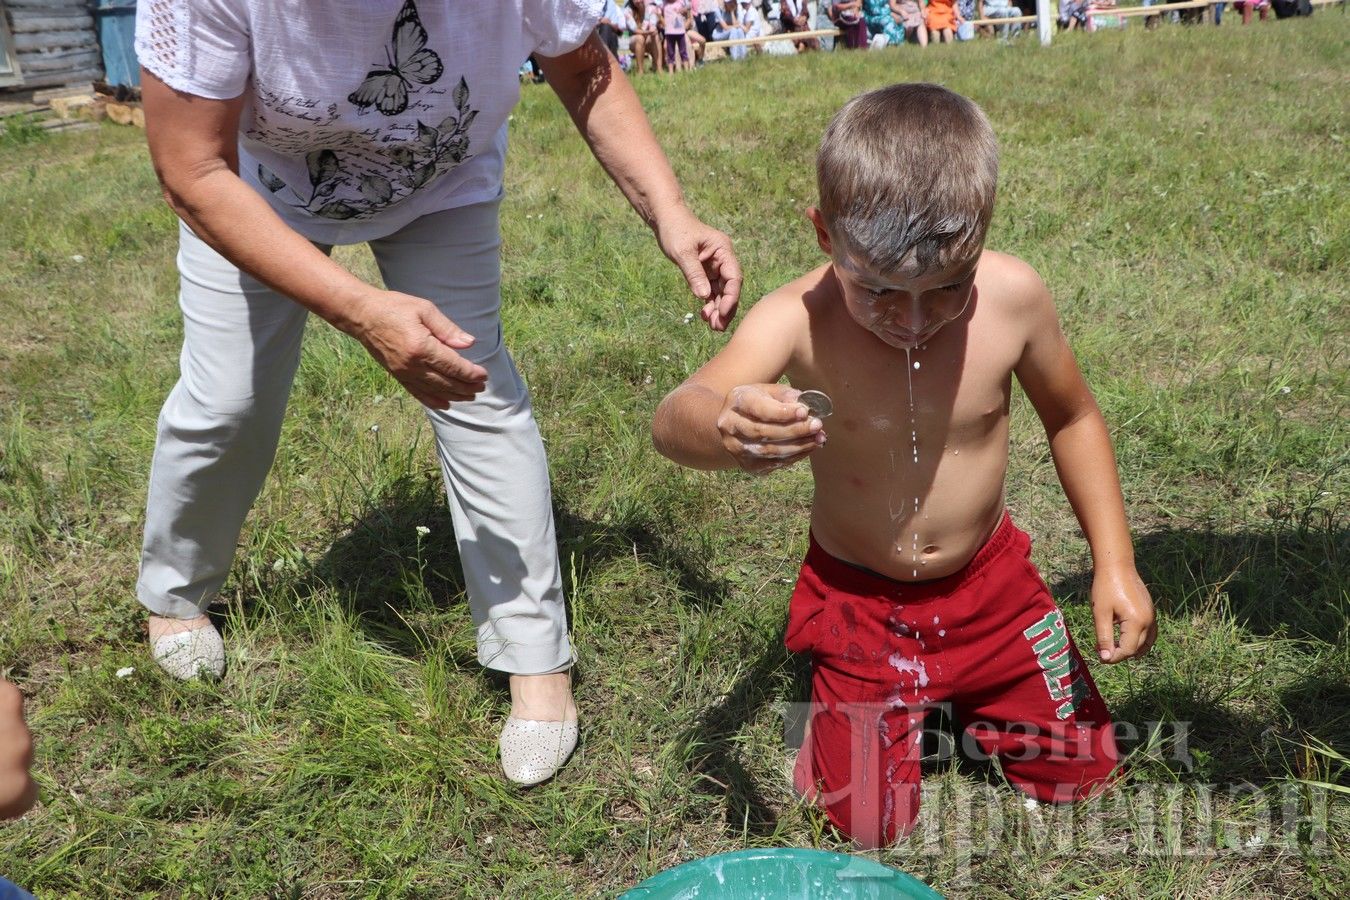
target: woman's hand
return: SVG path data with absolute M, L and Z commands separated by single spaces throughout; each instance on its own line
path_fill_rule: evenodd
M 740 267 L 726 235 L 702 223 L 685 205 L 676 177 L 654 136 L 635 92 L 613 56 L 594 34 L 576 50 L 558 57 L 539 59 L 547 79 L 603 167 L 614 180 L 639 215 L 653 228 L 663 252 L 681 269 L 693 293 L 703 304 L 702 316 L 714 330 L 724 330 L 736 313 L 742 277 Z
M 795 463 L 824 444 L 826 439 L 821 420 L 811 416 L 805 406 L 796 402 L 801 392 L 787 385 L 766 383 L 738 386 L 729 391 L 716 421 L 724 449 L 742 469 L 753 474 L 767 474 Z
M 714 331 L 724 331 L 734 317 L 738 306 L 742 277 L 740 266 L 727 235 L 705 224 L 684 207 L 657 218 L 655 229 L 659 245 L 666 256 L 680 268 L 693 294 L 703 303 L 701 316 Z
M 354 307 L 342 327 L 360 341 L 370 354 L 417 400 L 430 408 L 445 409 L 454 401 L 469 401 L 484 388 L 488 372 L 455 352 L 472 346 L 475 339 L 444 315 L 428 300 L 396 292 L 371 289 L 371 293 Z

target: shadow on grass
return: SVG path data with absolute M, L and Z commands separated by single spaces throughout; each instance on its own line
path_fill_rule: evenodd
M 1155 531 L 1136 539 L 1135 550 L 1139 572 L 1152 591 L 1157 608 L 1176 618 L 1216 610 L 1231 615 L 1238 626 L 1255 634 L 1336 643 L 1350 630 L 1350 607 L 1344 598 L 1350 589 L 1350 533 L 1327 509 L 1317 515 L 1266 531 L 1217 532 L 1212 530 L 1178 529 Z M 1091 570 L 1069 575 L 1050 587 L 1059 602 L 1087 601 L 1091 582 Z
M 345 612 L 359 618 L 368 634 L 401 655 L 416 659 L 425 652 L 421 638 L 409 624 L 407 613 L 421 605 L 441 611 L 460 605 L 469 614 L 462 562 L 440 479 L 430 476 L 410 476 L 393 483 L 331 546 L 295 586 L 296 596 L 303 598 L 322 592 L 335 597 Z M 672 544 L 662 535 L 673 530 L 668 523 L 655 523 L 636 510 L 598 522 L 561 507 L 554 509 L 565 593 L 575 584 L 584 590 L 588 573 L 602 571 L 607 560 L 635 555 L 662 572 L 677 588 L 682 601 L 702 611 L 717 607 L 728 595 L 727 583 L 710 576 L 703 560 L 708 556 Z M 514 580 L 524 576 L 525 564 L 514 547 L 498 546 L 494 557 L 505 561 Z M 476 656 L 465 653 L 454 662 L 468 666 L 476 665 Z
M 752 651 L 753 661 L 730 690 L 705 709 L 678 738 L 679 742 L 692 748 L 690 767 L 700 791 L 725 799 L 727 831 L 763 838 L 773 834 L 778 827 L 778 817 L 760 782 L 741 761 L 741 731 L 767 707 L 781 702 L 783 689 L 781 673 L 786 669 L 790 682 L 787 697 L 804 700 L 810 696 L 809 664 L 804 658 L 789 653 L 776 633 Z M 800 744 L 802 723 L 789 720 L 786 727 L 788 745 Z M 788 782 L 784 772 L 783 785 Z
M 1151 677 L 1128 698 L 1113 705 L 1113 718 L 1145 731 L 1146 723 L 1163 722 L 1165 733 L 1183 723 L 1192 766 L 1178 777 L 1195 780 L 1260 782 L 1287 775 L 1291 767 L 1273 734 L 1310 735 L 1344 750 L 1350 730 L 1350 686 L 1335 659 L 1334 647 L 1342 646 L 1350 629 L 1350 575 L 1350 533 L 1330 510 L 1315 510 L 1296 519 L 1288 519 L 1266 530 L 1219 531 L 1196 529 L 1160 530 L 1139 537 L 1135 547 L 1138 567 L 1160 613 L 1177 622 L 1204 615 L 1227 618 L 1254 640 L 1273 638 L 1290 641 L 1283 650 L 1301 655 L 1304 672 L 1256 703 L 1233 703 L 1228 695 L 1233 685 L 1200 684 L 1162 675 Z M 1090 570 L 1069 575 L 1050 587 L 1059 603 L 1087 602 L 1091 584 Z M 1236 673 L 1238 682 L 1252 673 Z

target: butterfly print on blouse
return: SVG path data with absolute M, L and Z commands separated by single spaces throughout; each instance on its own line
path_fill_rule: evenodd
M 428 85 L 437 81 L 445 70 L 439 54 L 426 48 L 428 35 L 420 20 L 413 0 L 407 0 L 395 21 L 390 45 L 386 47 L 386 67 L 371 69 L 361 84 L 347 99 L 363 111 L 373 107 L 386 116 L 398 115 L 407 109 L 413 85 Z

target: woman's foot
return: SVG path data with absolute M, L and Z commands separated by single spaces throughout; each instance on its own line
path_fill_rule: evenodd
M 541 783 L 556 774 L 575 749 L 578 737 L 577 712 L 571 693 L 570 671 L 540 675 L 511 675 L 512 710 L 499 739 L 502 767 L 508 779 L 525 786 Z
M 222 677 L 225 666 L 225 652 L 220 634 L 205 615 L 189 619 L 176 619 L 152 615 L 148 621 L 148 635 L 152 656 L 164 671 L 178 680 L 189 680 L 200 677 L 217 678 Z

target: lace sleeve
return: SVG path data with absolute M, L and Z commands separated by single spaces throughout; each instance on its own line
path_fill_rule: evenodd
M 139 63 L 166 84 L 176 90 L 212 99 L 231 99 L 243 93 L 251 68 L 250 40 L 245 13 L 229 0 L 140 0 L 137 7 L 135 49 Z
M 605 0 L 524 0 L 524 25 L 536 53 L 546 57 L 559 56 L 575 49 L 583 43 L 597 25 Z

